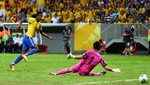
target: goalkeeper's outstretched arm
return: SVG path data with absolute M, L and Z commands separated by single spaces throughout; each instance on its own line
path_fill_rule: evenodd
M 119 68 L 115 69 L 111 69 L 110 67 L 106 66 L 103 68 L 108 71 L 117 72 L 121 72 Z

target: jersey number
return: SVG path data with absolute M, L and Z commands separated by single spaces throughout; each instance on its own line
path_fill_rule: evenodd
M 92 58 L 88 64 L 90 64 L 94 59 L 94 57 L 92 57 Z

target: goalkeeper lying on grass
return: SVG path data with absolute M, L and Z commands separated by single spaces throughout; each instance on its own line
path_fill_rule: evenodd
M 105 69 L 109 71 L 118 72 L 120 72 L 120 69 L 112 69 L 109 67 L 108 67 L 103 58 L 98 52 L 99 48 L 100 50 L 100 45 L 98 41 L 97 41 L 95 42 L 94 42 L 93 46 L 93 50 L 89 50 L 86 52 L 81 56 L 73 56 L 72 54 L 68 54 L 67 57 L 68 59 L 72 58 L 77 59 L 82 59 L 79 63 L 73 66 L 69 69 L 69 68 L 61 70 L 57 72 L 53 73 L 48 73 L 51 75 L 57 75 L 61 74 L 70 73 L 68 72 L 76 73 L 78 72 L 80 76 L 91 76 L 95 75 L 94 76 L 98 75 L 102 75 L 106 74 L 106 71 L 100 72 L 99 73 L 91 72 L 91 71 L 94 67 L 100 63 L 101 63 L 101 64 L 104 68 Z

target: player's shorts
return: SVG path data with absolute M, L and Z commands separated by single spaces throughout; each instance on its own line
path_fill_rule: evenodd
M 71 47 L 71 42 L 69 41 L 65 42 L 64 43 L 64 48 L 69 47 Z
M 79 67 L 82 61 L 80 61 L 80 62 L 73 66 L 71 68 L 72 73 L 77 73 L 77 71 L 80 76 L 85 76 L 89 74 L 89 72 L 87 73 L 82 72 L 82 69 L 81 71 Z
M 32 37 L 28 37 L 26 34 L 23 38 L 23 44 L 22 51 L 26 51 L 30 48 L 37 45 L 36 43 L 35 45 L 33 38 Z

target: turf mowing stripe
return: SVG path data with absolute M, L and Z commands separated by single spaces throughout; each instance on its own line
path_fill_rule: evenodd
M 135 81 L 140 80 L 138 79 L 129 79 L 127 80 L 119 80 L 111 81 L 99 82 L 87 82 L 81 83 L 69 84 L 64 84 L 67 85 L 81 85 L 86 84 L 84 85 L 89 84 L 96 84 L 109 83 L 122 82 Z M 149 79 L 150 79 L 150 78 L 149 77 Z
M 66 59 L 42 59 L 40 60 L 36 59 L 32 59 L 27 61 L 49 61 L 62 60 L 68 60 Z

